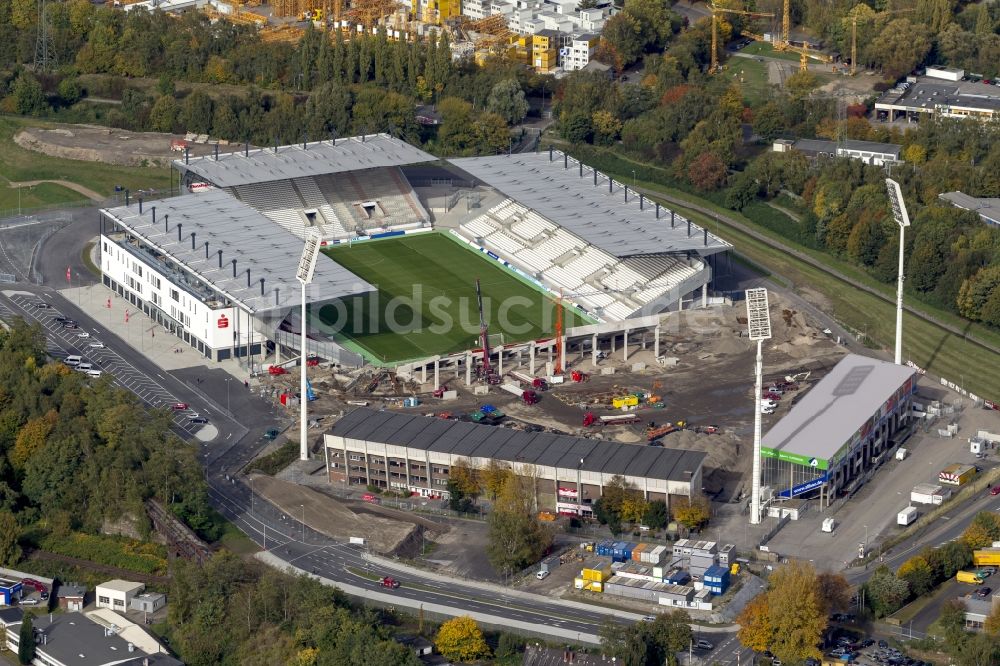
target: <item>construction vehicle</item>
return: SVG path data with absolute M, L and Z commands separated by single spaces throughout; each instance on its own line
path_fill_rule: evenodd
M 532 405 L 537 404 L 540 400 L 540 398 L 536 391 L 531 390 L 527 390 L 522 393 L 521 398 L 524 404 L 528 405 Z
M 589 427 L 594 425 L 597 421 L 597 417 L 593 413 L 588 411 L 584 415 L 582 423 L 583 427 Z
M 501 380 L 498 374 L 493 371 L 490 362 L 490 353 L 488 333 L 488 326 L 485 320 L 480 281 L 477 277 L 476 282 L 476 291 L 479 317 L 480 321 L 480 341 L 482 348 L 483 359 L 481 371 L 481 376 L 487 383 L 492 385 L 499 384 Z
M 268 369 L 269 375 L 276 376 L 288 374 L 288 370 L 283 367 L 279 366 L 271 365 Z
M 724 13 L 745 16 L 751 19 L 766 18 L 773 18 L 775 14 L 767 12 L 756 12 L 744 10 L 732 9 L 718 6 L 710 3 L 709 8 L 711 11 L 711 44 L 710 65 L 709 72 L 713 74 L 719 71 L 718 52 L 718 27 L 719 15 Z
M 589 380 L 589 375 L 577 370 L 571 371 L 571 377 L 572 381 L 577 383 L 582 382 Z
M 449 390 L 447 385 L 442 385 L 433 391 L 433 398 L 443 398 L 444 393 Z
M 698 426 L 695 428 L 695 432 L 703 434 L 717 434 L 720 432 L 720 428 L 715 425 L 706 425 L 704 426 Z
M 323 22 L 323 8 L 314 8 L 302 11 L 298 16 L 298 20 L 304 22 L 306 21 Z
M 678 427 L 671 423 L 667 423 L 658 427 L 652 427 L 647 430 L 647 441 L 652 442 L 674 431 L 678 430 Z
M 307 381 L 306 384 L 306 396 L 308 401 L 315 401 L 317 398 L 316 394 L 311 385 L 311 382 Z
M 634 414 L 625 414 L 621 415 L 600 416 L 599 421 L 602 426 L 618 425 L 622 425 L 634 423 L 638 421 L 638 417 Z

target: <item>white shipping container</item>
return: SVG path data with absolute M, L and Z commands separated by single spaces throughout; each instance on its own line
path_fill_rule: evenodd
M 523 394 L 524 390 L 521 386 L 511 383 L 505 383 L 501 385 L 501 389 L 518 397 L 519 397 Z
M 908 449 L 900 447 L 896 452 L 895 457 L 896 460 L 904 460 L 908 454 Z
M 899 525 L 906 526 L 914 522 L 919 517 L 919 513 L 916 507 L 908 506 L 897 514 L 897 522 Z

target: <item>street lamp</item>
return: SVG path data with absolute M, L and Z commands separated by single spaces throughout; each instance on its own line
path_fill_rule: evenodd
M 312 281 L 321 244 L 321 238 L 315 233 L 311 233 L 306 239 L 295 278 L 301 283 L 301 310 L 300 333 L 301 340 L 300 357 L 300 460 L 309 460 L 307 437 L 307 349 L 307 312 L 306 287 Z
M 633 190 L 637 189 L 636 188 L 636 172 L 634 168 L 630 171 L 632 172 L 633 180 Z
M 231 378 L 226 377 L 225 381 L 227 389 L 227 410 L 231 415 L 230 396 L 230 382 Z
M 904 263 L 904 248 L 905 228 L 911 226 L 900 186 L 896 181 L 887 177 L 886 182 L 888 195 L 894 218 L 900 229 L 898 269 L 895 353 L 894 362 L 898 365 L 902 365 L 902 325 L 903 303 Z
M 304 509 L 304 504 L 301 504 L 300 507 L 302 511 L 302 517 L 301 521 L 302 527 L 302 543 L 305 544 L 305 532 Z
M 582 467 L 585 458 L 581 457 L 577 469 L 577 510 L 578 516 L 582 518 L 583 514 L 582 480 Z
M 748 323 L 748 332 L 750 340 L 757 342 L 757 348 L 755 369 L 754 428 L 752 474 L 752 491 L 750 523 L 756 525 L 761 523 L 761 440 L 762 418 L 761 409 L 762 387 L 762 341 L 771 338 L 771 325 L 769 311 L 767 290 L 763 288 L 746 289 L 746 307 Z M 791 486 L 788 494 L 791 496 Z

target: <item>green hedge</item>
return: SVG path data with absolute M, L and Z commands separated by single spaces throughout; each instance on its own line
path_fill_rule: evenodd
M 273 476 L 297 459 L 299 452 L 299 442 L 288 442 L 272 452 L 253 461 L 248 467 L 248 471 L 256 471 Z

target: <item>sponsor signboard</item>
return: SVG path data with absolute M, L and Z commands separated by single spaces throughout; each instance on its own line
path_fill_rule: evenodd
M 830 467 L 826 459 L 811 457 L 780 450 L 776 450 L 764 447 L 762 447 L 761 451 L 762 457 L 775 458 L 781 461 L 785 461 L 817 469 L 826 470 Z
M 577 490 L 574 488 L 558 487 L 558 495 L 561 497 L 571 498 L 575 499 L 578 495 Z
M 824 483 L 828 480 L 828 475 L 825 474 L 820 477 L 815 478 L 800 484 L 793 486 L 790 495 L 787 489 L 778 493 L 779 496 L 784 497 L 794 496 L 805 493 L 820 487 Z

